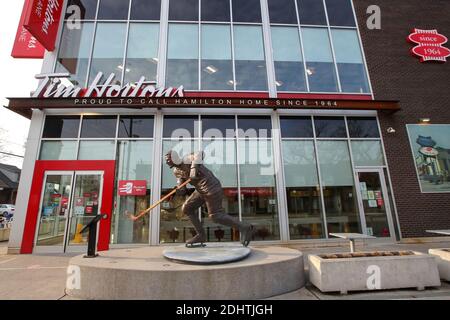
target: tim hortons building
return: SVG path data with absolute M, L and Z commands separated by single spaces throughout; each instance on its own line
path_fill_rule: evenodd
M 85 250 L 87 237 L 79 232 L 97 213 L 108 217 L 100 222 L 97 248 L 101 250 L 130 246 L 182 243 L 193 235 L 192 225 L 182 211 L 183 197 L 175 196 L 135 223 L 124 212 L 140 212 L 172 190 L 177 182 L 163 159 L 171 148 L 182 155 L 201 150 L 205 152 L 205 165 L 220 178 L 224 192 L 223 206 L 227 212 L 257 226 L 253 244 L 326 245 L 337 241 L 329 233 L 352 232 L 376 236 L 375 242 L 410 241 L 434 236 L 425 230 L 450 228 L 450 64 L 446 60 L 448 49 L 450 1 L 444 0 L 112 0 L 60 0 L 62 13 L 53 50 L 45 52 L 39 86 L 30 98 L 10 98 L 9 109 L 32 119 L 18 193 L 15 217 L 8 250 L 15 253 L 68 252 Z M 203 208 L 199 211 L 210 243 L 239 241 L 239 231 L 214 224 Z

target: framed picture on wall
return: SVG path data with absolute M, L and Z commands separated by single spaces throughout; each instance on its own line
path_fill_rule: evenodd
M 422 193 L 429 193 L 450 192 L 450 124 L 429 124 L 425 125 L 413 124 L 408 124 L 407 130 L 420 186 Z

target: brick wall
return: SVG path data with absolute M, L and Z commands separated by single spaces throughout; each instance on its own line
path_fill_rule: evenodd
M 402 110 L 391 115 L 380 113 L 379 117 L 390 170 L 402 234 L 404 238 L 412 237 L 433 236 L 424 232 L 428 229 L 450 229 L 450 193 L 421 193 L 405 125 L 418 123 L 419 118 L 430 118 L 432 122 L 450 124 L 450 59 L 446 64 L 432 62 L 420 64 L 419 59 L 409 54 L 413 44 L 407 42 L 406 38 L 414 27 L 422 29 L 436 29 L 450 39 L 450 0 L 354 0 L 363 44 L 374 93 L 376 99 L 399 100 Z M 369 5 L 378 5 L 381 9 L 381 30 L 368 30 L 366 26 L 366 10 Z M 389 127 L 395 127 L 396 133 L 392 134 L 386 133 Z M 450 48 L 450 43 L 443 45 Z

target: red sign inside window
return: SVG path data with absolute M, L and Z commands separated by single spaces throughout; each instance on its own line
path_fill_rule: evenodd
M 420 62 L 433 61 L 446 62 L 446 58 L 450 56 L 450 51 L 448 48 L 441 46 L 448 41 L 447 37 L 441 34 L 439 34 L 437 30 L 428 30 L 414 29 L 412 34 L 408 35 L 408 41 L 418 44 L 411 50 L 412 54 L 421 58 Z
M 30 0 L 26 0 L 24 6 L 21 16 L 11 56 L 15 58 L 20 58 L 41 59 L 44 57 L 45 49 L 38 41 L 35 37 L 30 34 L 24 27 L 24 23 L 29 3 Z
M 63 0 L 27 0 L 28 2 L 25 18 L 24 26 L 49 52 L 54 50 L 63 7 Z
M 119 182 L 118 191 L 120 196 L 145 196 L 147 192 L 147 181 L 145 180 L 120 180 Z

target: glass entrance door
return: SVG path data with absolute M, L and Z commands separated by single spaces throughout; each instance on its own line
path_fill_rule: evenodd
M 383 238 L 392 237 L 391 228 L 389 200 L 387 196 L 387 191 L 383 171 L 376 169 L 371 170 L 357 170 L 357 177 L 359 201 L 363 231 L 365 234 L 374 236 L 378 238 Z
M 41 199 L 39 223 L 35 242 L 37 251 L 48 252 L 54 252 L 81 251 L 86 249 L 88 233 L 81 234 L 80 232 L 84 226 L 90 222 L 99 212 L 101 205 L 101 201 L 103 182 L 103 172 L 77 171 L 58 172 L 46 172 L 44 179 L 44 185 Z

